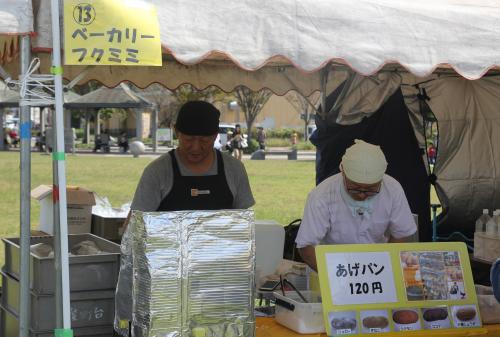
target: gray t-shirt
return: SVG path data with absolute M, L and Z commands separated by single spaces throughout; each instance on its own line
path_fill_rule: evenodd
M 162 201 L 168 194 L 173 186 L 173 173 L 170 155 L 166 153 L 157 158 L 146 167 L 144 171 L 137 187 L 131 207 L 132 210 L 147 211 L 156 211 Z M 250 187 L 247 174 L 243 164 L 235 158 L 223 153 L 222 157 L 224 165 L 225 176 L 230 190 L 233 196 L 233 209 L 245 209 L 254 205 L 255 203 Z M 183 165 L 176 152 L 175 153 L 181 175 L 186 176 L 193 176 L 200 175 L 189 170 Z M 212 167 L 201 176 L 217 175 L 217 160 L 214 160 Z

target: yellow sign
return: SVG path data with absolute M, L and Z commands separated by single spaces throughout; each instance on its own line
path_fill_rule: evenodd
M 140 0 L 64 0 L 65 64 L 72 65 L 107 65 L 162 66 L 160 31 L 155 6 Z
M 358 336 L 384 332 L 384 336 L 429 335 L 430 331 L 437 335 L 462 330 L 465 334 L 467 328 L 481 329 L 481 323 L 467 249 L 463 243 L 412 243 L 406 244 L 337 245 L 319 246 L 316 249 L 325 324 L 328 336 Z

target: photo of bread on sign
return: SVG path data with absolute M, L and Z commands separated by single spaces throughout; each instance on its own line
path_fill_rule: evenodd
M 331 325 L 332 333 L 336 335 L 340 335 L 357 334 L 358 332 L 356 315 L 356 311 L 338 311 L 334 312 L 329 312 L 329 320 Z
M 439 306 L 441 307 L 436 307 L 422 308 L 422 314 L 424 329 L 430 330 L 439 329 L 444 329 L 451 328 L 449 317 L 448 308 L 445 306 Z
M 451 307 L 453 323 L 456 328 L 462 328 L 477 327 L 481 325 L 480 317 L 479 316 L 479 312 L 476 305 L 465 305 L 453 306 Z
M 405 308 L 400 308 L 392 310 L 392 317 L 394 324 L 395 331 L 404 331 L 421 330 L 421 324 L 419 318 L 419 313 L 418 309 L 414 308 L 409 309 Z
M 387 310 L 366 310 L 360 312 L 360 318 L 362 325 L 362 333 L 374 333 L 387 332 L 391 331 L 390 329 L 389 318 Z

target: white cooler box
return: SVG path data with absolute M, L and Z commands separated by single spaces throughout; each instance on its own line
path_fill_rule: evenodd
M 256 284 L 259 285 L 259 278 L 267 275 L 274 274 L 275 271 L 278 265 L 283 258 L 283 253 L 285 237 L 285 232 L 282 225 L 273 220 L 256 220 L 255 223 L 256 269 L 257 276 L 256 279 Z
M 306 291 L 301 291 L 301 294 L 306 298 L 309 303 L 304 303 L 295 291 L 287 291 L 284 296 L 278 292 L 273 292 L 276 299 L 275 316 L 275 320 L 280 324 L 290 329 L 302 334 L 324 333 L 326 331 L 324 323 L 322 306 L 320 294 L 318 292 Z

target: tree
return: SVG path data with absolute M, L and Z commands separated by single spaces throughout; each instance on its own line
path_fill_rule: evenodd
M 159 122 L 159 127 L 169 127 L 173 124 L 177 110 L 177 99 L 171 91 L 159 84 L 155 83 L 142 90 L 135 90 L 140 96 L 152 103 L 157 107 L 158 111 L 158 116 L 162 118 Z
M 240 86 L 235 89 L 234 93 L 236 100 L 244 113 L 247 127 L 248 131 L 248 142 L 251 138 L 251 130 L 256 118 L 261 111 L 264 106 L 272 95 L 272 92 L 266 89 L 263 89 L 257 92 L 252 91 L 246 87 Z
M 170 126 L 175 122 L 177 113 L 183 104 L 189 101 L 200 100 L 209 102 L 213 104 L 218 103 L 224 103 L 229 101 L 230 97 L 216 86 L 211 86 L 203 90 L 199 90 L 188 84 L 181 85 L 176 90 L 171 91 L 158 84 L 154 84 L 140 92 L 140 95 L 155 104 L 159 110 L 159 114 L 164 118 L 160 121 L 160 125 L 165 126 Z
M 230 101 L 231 97 L 226 93 L 219 88 L 215 86 L 210 86 L 202 90 L 199 90 L 188 84 L 184 84 L 186 85 L 179 86 L 173 93 L 178 102 L 179 108 L 185 103 L 189 101 L 198 100 L 205 101 L 213 104 L 222 103 L 226 103 Z
M 294 108 L 300 115 L 304 122 L 305 127 L 304 130 L 304 140 L 307 141 L 309 136 L 308 133 L 308 127 L 310 123 L 313 119 L 316 112 L 320 104 L 321 93 L 315 92 L 308 97 L 305 97 L 296 91 L 291 91 L 285 95 L 287 100 Z

